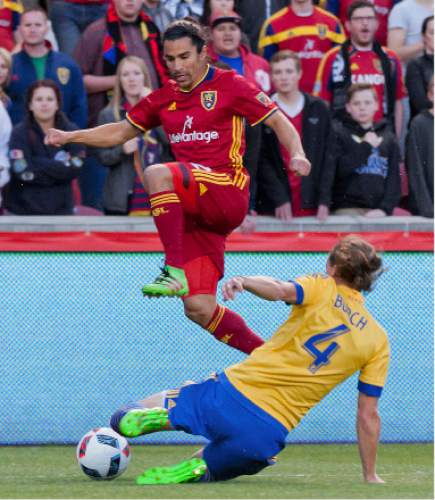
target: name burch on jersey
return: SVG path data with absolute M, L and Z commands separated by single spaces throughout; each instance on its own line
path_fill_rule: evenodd
M 367 324 L 367 320 L 361 313 L 352 311 L 352 310 L 344 301 L 341 295 L 337 294 L 335 302 L 334 307 L 341 309 L 348 317 L 351 325 L 363 330 Z

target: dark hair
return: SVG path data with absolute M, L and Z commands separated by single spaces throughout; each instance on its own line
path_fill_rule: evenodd
M 423 20 L 421 32 L 424 35 L 426 32 L 429 22 L 434 20 L 434 15 L 432 15 L 427 17 Z
M 210 22 L 211 13 L 211 0 L 204 0 L 203 7 L 203 13 L 200 19 L 202 25 L 207 26 L 208 26 Z M 233 11 L 238 12 L 237 10 L 238 6 L 238 0 L 234 0 L 234 6 Z
M 330 265 L 335 266 L 336 270 L 335 277 L 342 279 L 348 286 L 359 291 L 371 291 L 375 282 L 385 270 L 381 258 L 377 253 L 373 245 L 356 235 L 348 235 L 341 239 L 332 250 L 328 259 Z
M 368 0 L 356 0 L 350 4 L 347 10 L 346 15 L 347 19 L 350 20 L 355 10 L 362 8 L 367 8 L 365 7 L 371 8 L 376 16 L 377 16 L 376 10 L 374 4 L 372 3 Z
M 193 20 L 177 20 L 170 24 L 165 31 L 162 38 L 163 42 L 168 41 L 174 41 L 186 37 L 191 39 L 192 43 L 197 49 L 198 54 L 202 50 L 206 43 L 206 37 L 202 28 L 200 24 L 192 21 Z
M 54 81 L 49 79 L 41 80 L 35 82 L 27 89 L 25 103 L 25 108 L 28 115 L 31 120 L 34 121 L 34 117 L 32 112 L 30 110 L 30 105 L 34 95 L 37 89 L 42 88 L 50 88 L 54 91 L 58 105 L 58 109 L 56 113 L 54 118 L 55 122 L 59 121 L 59 120 L 63 114 L 61 111 L 62 101 L 61 93 L 59 87 Z
M 371 84 L 365 83 L 358 83 L 356 84 L 352 84 L 348 89 L 346 93 L 346 103 L 349 103 L 357 92 L 368 90 L 372 91 L 373 94 L 377 102 L 379 100 L 378 95 L 375 88 Z

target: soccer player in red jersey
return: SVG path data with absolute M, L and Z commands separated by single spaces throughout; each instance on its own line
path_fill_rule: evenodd
M 298 54 L 302 64 L 302 77 L 300 83 L 301 91 L 312 94 L 318 66 L 325 54 L 333 47 L 338 44 L 342 44 L 345 40 L 344 30 L 339 20 L 332 14 L 314 5 L 312 0 L 290 0 L 289 6 L 279 11 L 266 20 L 261 31 L 259 42 L 259 54 L 270 61 L 274 53 L 283 50 L 290 50 Z
M 68 132 L 50 129 L 46 137 L 46 144 L 60 145 L 70 142 L 84 143 L 96 147 L 107 147 L 123 143 L 148 129 L 162 124 L 169 138 L 177 162 L 149 166 L 145 171 L 146 188 L 150 195 L 152 212 L 165 252 L 165 266 L 160 276 L 141 291 L 148 296 L 177 296 L 183 298 L 185 314 L 221 341 L 248 354 L 264 342 L 251 331 L 240 316 L 217 303 L 216 296 L 217 283 L 223 275 L 225 242 L 227 235 L 243 221 L 248 209 L 249 178 L 242 162 L 244 147 L 244 117 L 252 126 L 263 121 L 273 129 L 290 154 L 289 168 L 299 175 L 309 175 L 310 167 L 296 130 L 266 95 L 243 78 L 231 71 L 220 70 L 209 65 L 204 35 L 199 25 L 185 21 L 177 21 L 168 27 L 163 37 L 165 58 L 172 80 L 139 102 L 128 114 L 126 120 L 90 129 Z
M 386 118 L 395 129 L 398 136 L 402 127 L 403 115 L 402 99 L 406 96 L 402 73 L 402 66 L 396 54 L 388 48 L 383 47 L 374 39 L 378 26 L 378 21 L 374 5 L 369 0 L 356 0 L 348 9 L 348 19 L 346 26 L 350 33 L 350 39 L 340 47 L 333 48 L 326 54 L 319 67 L 316 79 L 315 94 L 330 103 L 334 117 L 339 118 L 343 116 L 345 108 L 347 90 L 352 84 L 363 83 L 372 85 L 376 90 L 380 105 L 374 121 Z

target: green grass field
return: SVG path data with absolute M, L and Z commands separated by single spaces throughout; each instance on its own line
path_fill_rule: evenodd
M 225 483 L 138 487 L 133 479 L 147 466 L 172 464 L 189 456 L 196 448 L 189 446 L 133 446 L 132 459 L 128 469 L 121 477 L 112 481 L 92 481 L 83 474 L 76 463 L 74 447 L 67 446 L 19 447 L 0 447 L 0 498 L 11 498 L 194 498 L 198 499 L 219 498 L 337 498 L 433 498 L 433 444 L 394 445 L 386 444 L 379 447 L 378 472 L 387 483 L 383 485 L 367 485 L 362 482 L 357 445 L 290 445 L 279 457 L 278 463 L 254 476 L 245 476 Z

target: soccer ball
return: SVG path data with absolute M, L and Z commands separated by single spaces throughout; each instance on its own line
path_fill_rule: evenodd
M 79 465 L 85 474 L 89 477 L 96 480 L 109 479 L 113 479 L 123 473 L 126 469 L 131 458 L 130 447 L 126 439 L 108 427 L 94 428 L 84 436 L 80 441 L 77 447 L 76 454 Z

